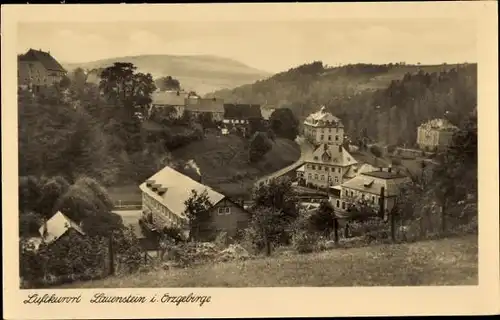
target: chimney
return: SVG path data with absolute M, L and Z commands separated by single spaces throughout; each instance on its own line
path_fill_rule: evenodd
M 151 189 L 154 191 L 158 190 L 161 186 L 160 184 L 152 184 Z
M 165 187 L 161 187 L 157 190 L 157 194 L 161 196 L 167 191 L 167 188 Z
M 146 186 L 150 187 L 156 182 L 153 180 L 147 180 L 146 182 Z

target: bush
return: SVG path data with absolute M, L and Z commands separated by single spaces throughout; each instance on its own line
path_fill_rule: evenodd
M 296 232 L 295 232 L 292 237 L 292 245 L 295 250 L 299 253 L 309 253 L 315 251 L 316 245 L 317 242 L 319 237 L 318 237 L 316 233 L 312 233 L 305 230 L 300 230 Z
M 389 229 L 389 225 L 381 219 L 377 218 L 373 218 L 365 221 L 352 221 L 349 225 L 350 236 L 355 237 L 365 236 L 377 238 L 384 238 L 386 233 Z
M 402 163 L 401 159 L 399 158 L 392 158 L 391 161 L 393 165 L 401 165 Z
M 370 152 L 376 157 L 381 157 L 382 155 L 382 151 L 380 147 L 374 145 L 370 147 Z

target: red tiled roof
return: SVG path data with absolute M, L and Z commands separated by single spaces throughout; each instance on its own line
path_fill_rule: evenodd
M 48 70 L 52 71 L 67 72 L 56 59 L 50 55 L 50 53 L 33 49 L 29 49 L 24 55 L 19 56 L 19 60 L 24 61 L 38 61 Z

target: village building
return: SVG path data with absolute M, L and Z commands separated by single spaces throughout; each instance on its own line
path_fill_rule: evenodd
M 223 122 L 225 127 L 229 129 L 236 129 L 241 131 L 244 136 L 246 136 L 250 129 L 251 124 L 252 120 L 255 124 L 255 122 L 262 123 L 262 117 L 260 105 L 252 104 L 224 104 L 224 117 Z M 259 130 L 259 127 L 255 128 Z
M 275 110 L 275 108 L 265 107 L 261 107 L 261 112 L 263 121 L 265 125 L 269 125 L 271 116 Z
M 170 116 L 177 119 L 182 117 L 184 113 L 185 107 L 185 100 L 189 96 L 187 92 L 178 90 L 171 90 L 167 91 L 156 91 L 152 93 L 151 100 L 152 98 L 150 113 L 159 110 L 163 110 L 167 109 L 171 111 Z
M 345 175 L 350 169 L 354 165 L 358 163 L 350 153 L 341 145 L 336 145 L 325 143 L 317 148 L 309 157 L 305 159 L 305 163 L 303 168 L 304 172 L 298 174 L 302 176 L 305 181 L 305 185 L 312 187 L 327 188 L 343 183 Z
M 383 200 L 384 215 L 386 218 L 388 213 L 392 210 L 401 191 L 401 187 L 411 182 L 410 178 L 404 174 L 390 167 L 388 168 L 380 168 L 374 171 L 362 172 L 338 186 L 333 187 L 330 196 L 330 202 L 335 210 L 339 215 L 348 214 L 349 207 L 358 201 L 363 200 L 377 211 L 381 206 Z
M 445 149 L 451 142 L 454 134 L 458 129 L 458 128 L 445 119 L 434 119 L 420 125 L 417 130 L 417 144 L 420 149 L 428 151 L 436 151 Z
M 193 117 L 198 117 L 204 114 L 210 115 L 211 119 L 216 122 L 222 122 L 224 117 L 224 100 L 215 98 L 202 98 L 194 95 L 186 98 L 185 101 L 185 112 L 187 112 Z
M 344 127 L 340 119 L 334 116 L 329 112 L 326 111 L 326 107 L 322 106 L 320 110 L 309 115 L 304 121 L 303 125 L 305 138 L 312 144 L 316 146 L 325 143 L 339 145 L 343 145 Z
M 45 221 L 39 229 L 39 236 L 32 237 L 28 238 L 26 244 L 30 246 L 32 250 L 37 251 L 42 243 L 48 245 L 54 243 L 60 239 L 72 235 L 85 236 L 85 234 L 81 227 L 75 222 L 69 218 L 64 214 L 62 212 L 58 211 L 49 219 Z
M 28 88 L 37 91 L 44 86 L 49 86 L 54 84 L 60 82 L 67 73 L 67 72 L 55 58 L 50 53 L 39 50 L 29 49 L 26 53 L 18 56 L 18 85 L 21 87 Z
M 189 237 L 189 218 L 186 214 L 186 208 L 185 201 L 189 199 L 193 190 L 200 194 L 206 191 L 209 200 L 212 205 L 209 209 L 209 222 L 201 228 L 200 235 L 208 240 L 215 234 L 226 231 L 229 236 L 233 236 L 237 235 L 238 231 L 246 228 L 250 215 L 241 205 L 233 201 L 227 197 L 179 172 L 168 166 L 167 166 L 139 186 L 142 193 L 142 202 L 143 218 L 150 224 L 154 225 L 157 230 L 162 230 L 165 228 L 178 228 L 182 230 L 185 237 Z

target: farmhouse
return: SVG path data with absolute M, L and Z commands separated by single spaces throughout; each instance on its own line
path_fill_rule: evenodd
M 458 129 L 457 127 L 451 124 L 448 120 L 444 119 L 434 119 L 420 125 L 417 130 L 417 145 L 422 149 L 428 151 L 435 151 L 445 149 L 451 142 L 452 138 L 454 134 Z
M 224 117 L 224 102 L 222 99 L 212 98 L 203 98 L 196 96 L 190 96 L 185 99 L 185 112 L 189 112 L 190 116 L 197 117 L 203 115 L 209 115 L 213 121 L 222 122 Z
M 206 191 L 207 196 L 210 203 L 209 214 L 210 218 L 206 225 L 204 225 L 200 231 L 200 236 L 209 241 L 213 235 L 219 232 L 225 231 L 230 236 L 235 236 L 239 230 L 244 229 L 247 225 L 249 217 L 249 213 L 243 207 L 216 191 L 167 166 L 139 186 L 142 192 L 142 202 L 143 218 L 159 230 L 174 227 L 182 229 L 186 238 L 189 237 L 189 219 L 185 212 L 186 208 L 185 201 L 189 199 L 193 190 L 200 194 Z
M 67 72 L 55 58 L 50 53 L 39 50 L 29 49 L 26 53 L 18 56 L 18 82 L 19 86 L 30 88 L 36 91 L 43 86 L 48 86 L 60 82 L 67 73 Z
M 151 111 L 162 109 L 171 109 L 171 116 L 174 118 L 180 118 L 184 114 L 185 104 L 185 100 L 188 96 L 188 93 L 184 91 L 155 91 L 152 95 Z
M 348 210 L 349 205 L 355 204 L 358 200 L 363 200 L 377 208 L 381 206 L 383 200 L 383 206 L 385 215 L 393 209 L 397 198 L 400 194 L 401 187 L 412 181 L 407 176 L 390 168 L 380 168 L 376 171 L 364 172 L 345 182 L 338 186 L 335 185 L 333 194 L 330 198 L 330 201 L 337 212 L 344 213 Z
M 340 119 L 334 116 L 330 113 L 326 111 L 326 107 L 322 106 L 320 110 L 311 114 L 305 119 L 303 124 L 304 128 L 304 136 L 310 143 L 316 146 L 325 143 L 339 145 L 343 145 L 344 127 Z

